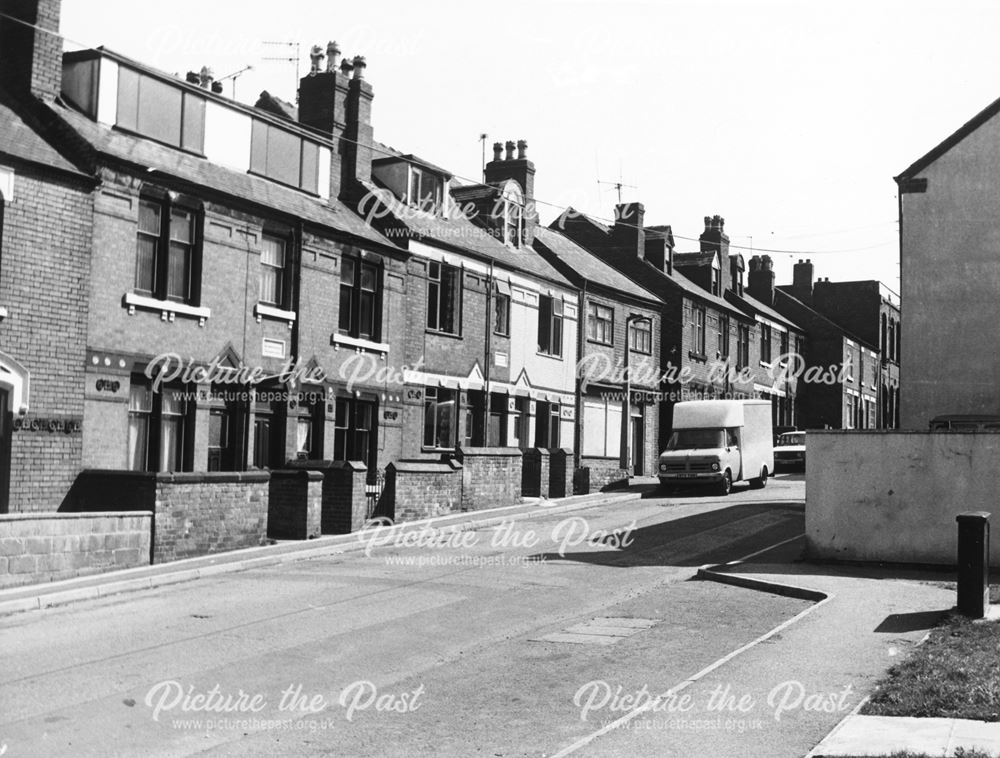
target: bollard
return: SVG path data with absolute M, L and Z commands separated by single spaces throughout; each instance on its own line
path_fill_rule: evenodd
M 979 511 L 959 514 L 956 518 L 958 525 L 958 574 L 957 605 L 959 612 L 972 618 L 985 618 L 989 609 L 989 521 L 990 513 Z

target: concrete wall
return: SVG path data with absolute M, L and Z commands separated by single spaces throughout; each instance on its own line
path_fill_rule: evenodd
M 994 523 L 1000 524 L 1000 499 L 995 485 L 1000 454 L 1000 434 L 867 431 L 861 432 L 833 432 L 811 431 L 807 434 L 808 461 L 807 466 L 806 533 L 809 556 L 824 559 L 955 565 L 958 535 L 955 515 L 968 511 L 984 510 L 994 512 Z M 1000 566 L 1000 533 L 991 540 L 991 563 Z
M 149 565 L 152 516 L 150 512 L 97 512 L 93 513 L 49 513 L 0 515 L 0 588 L 69 578 L 81 575 L 145 565 Z

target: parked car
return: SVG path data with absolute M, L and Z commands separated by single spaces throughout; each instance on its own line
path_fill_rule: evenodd
M 774 461 L 776 469 L 783 468 L 787 469 L 796 468 L 805 469 L 806 459 L 806 431 L 794 431 L 780 434 L 774 450 Z

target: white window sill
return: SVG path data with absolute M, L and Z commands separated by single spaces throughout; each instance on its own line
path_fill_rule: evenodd
M 293 328 L 294 323 L 297 319 L 297 315 L 295 311 L 287 310 L 260 302 L 254 305 L 254 313 L 257 323 L 260 323 L 263 317 L 278 320 L 286 321 L 289 329 Z
M 162 321 L 174 322 L 176 315 L 199 319 L 199 326 L 204 326 L 207 319 L 211 317 L 211 308 L 194 306 L 172 301 L 158 299 L 129 292 L 124 295 L 123 302 L 128 308 L 129 315 L 134 315 L 136 308 L 153 311 L 160 311 Z
M 331 337 L 331 342 L 338 350 L 341 345 L 348 347 L 352 347 L 360 351 L 367 351 L 387 354 L 390 347 L 388 343 L 381 343 L 334 333 Z

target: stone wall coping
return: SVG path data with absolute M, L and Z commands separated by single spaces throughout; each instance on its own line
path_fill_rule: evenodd
M 270 472 L 265 470 L 256 470 L 232 472 L 151 472 L 109 469 L 85 469 L 80 474 L 81 478 L 96 478 L 146 480 L 160 482 L 182 484 L 239 482 L 265 482 L 270 480 Z
M 456 449 L 456 454 L 459 458 L 470 457 L 522 457 L 522 452 L 519 448 L 513 447 L 475 447 L 465 448 L 461 447 Z
M 139 510 L 135 511 L 104 511 L 82 512 L 40 512 L 0 514 L 0 522 L 17 521 L 42 520 L 77 519 L 91 519 L 105 517 L 123 518 L 144 517 L 153 518 L 153 512 L 146 510 Z
M 552 455 L 562 455 L 566 456 L 573 455 L 572 449 L 568 448 L 551 448 L 548 452 Z
M 1000 434 L 998 430 L 975 430 L 971 429 L 963 430 L 932 431 L 925 429 L 854 429 L 850 430 L 836 429 L 814 429 L 812 430 L 799 430 L 811 435 L 833 435 L 854 436 L 869 435 L 878 436 L 901 435 L 918 435 L 940 437 L 949 435 L 962 436 L 976 435 L 987 436 L 994 436 Z
M 315 470 L 338 469 L 343 469 L 355 471 L 367 471 L 367 465 L 361 461 L 310 460 L 296 460 L 287 462 L 283 468 L 287 469 L 300 470 L 304 469 Z
M 551 453 L 550 449 L 533 447 L 525 449 L 522 453 L 524 455 L 538 456 L 542 457 L 549 456 Z
M 325 478 L 322 471 L 310 469 L 275 469 L 270 472 L 272 480 L 279 479 L 304 479 L 308 481 L 321 481 Z
M 405 473 L 452 473 L 456 470 L 461 469 L 462 465 L 458 461 L 412 460 L 402 460 L 389 463 L 386 468 L 391 468 L 395 471 Z

